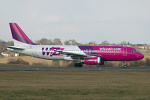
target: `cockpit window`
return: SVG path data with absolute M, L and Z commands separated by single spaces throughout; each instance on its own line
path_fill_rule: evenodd
M 132 52 L 140 52 L 137 50 L 132 50 Z

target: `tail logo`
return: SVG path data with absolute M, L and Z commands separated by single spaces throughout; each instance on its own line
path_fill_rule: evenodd
M 64 50 L 64 48 L 55 47 L 49 48 L 48 47 L 46 48 L 42 47 L 42 55 L 48 55 L 46 56 L 50 55 L 51 58 L 54 54 L 55 55 L 60 56 L 60 52 L 57 52 L 57 50 Z
M 35 45 L 27 36 L 19 26 L 15 23 L 9 23 L 10 25 L 11 30 L 13 39 L 26 44 Z

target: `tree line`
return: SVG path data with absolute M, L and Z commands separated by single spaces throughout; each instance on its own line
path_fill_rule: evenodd
M 62 41 L 58 38 L 52 39 L 54 40 L 50 39 L 43 38 L 34 42 L 37 44 L 44 45 L 78 45 L 82 43 L 79 43 L 75 40 L 74 39 L 66 40 L 65 40 L 63 44 Z

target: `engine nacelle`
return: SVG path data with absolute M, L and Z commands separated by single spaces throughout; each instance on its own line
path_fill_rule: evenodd
M 104 63 L 105 62 L 101 61 L 100 57 L 86 57 L 88 58 L 84 58 L 84 64 L 91 65 L 104 65 Z

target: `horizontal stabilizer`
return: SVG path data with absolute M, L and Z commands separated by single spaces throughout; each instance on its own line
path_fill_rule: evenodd
M 11 49 L 20 50 L 25 50 L 25 48 L 21 47 L 20 47 L 11 46 L 7 47 L 7 49 Z

